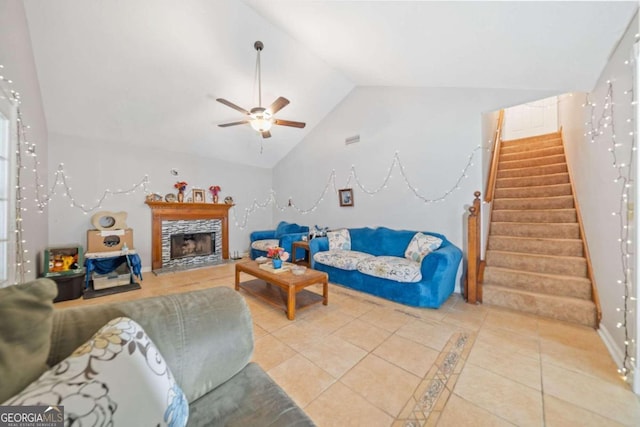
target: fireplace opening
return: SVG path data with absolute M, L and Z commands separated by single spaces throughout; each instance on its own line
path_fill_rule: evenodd
M 170 236 L 170 240 L 171 244 L 170 249 L 170 258 L 174 259 L 198 256 L 207 256 L 215 253 L 215 232 L 205 232 L 203 233 L 193 233 L 175 234 Z

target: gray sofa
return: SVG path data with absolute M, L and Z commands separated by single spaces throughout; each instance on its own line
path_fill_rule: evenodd
M 138 322 L 152 339 L 170 367 L 177 382 L 184 392 L 189 403 L 189 426 L 314 426 L 313 422 L 257 364 L 250 362 L 253 350 L 253 328 L 251 314 L 242 296 L 230 288 L 222 287 L 126 302 L 56 310 L 51 310 L 51 340 L 46 365 L 53 366 L 69 355 L 111 319 L 122 316 L 128 317 Z

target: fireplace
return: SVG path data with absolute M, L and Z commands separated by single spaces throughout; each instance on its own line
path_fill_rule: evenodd
M 221 221 L 216 219 L 209 219 L 205 220 L 173 220 L 162 221 L 162 229 L 161 233 L 162 243 L 162 268 L 187 268 L 200 266 L 204 264 L 214 264 L 222 261 Z
M 233 205 L 228 204 L 200 203 L 174 203 L 147 201 L 146 204 L 150 207 L 152 215 L 152 269 L 156 270 L 168 268 L 186 268 L 218 263 L 228 258 L 228 211 Z M 172 241 L 171 237 L 177 235 L 188 235 L 182 237 L 181 248 L 187 239 L 185 249 L 179 249 L 174 245 L 172 257 Z M 193 237 L 201 234 L 210 236 L 208 237 Z M 208 247 L 211 251 L 204 251 L 204 247 Z
M 215 253 L 215 233 L 203 232 L 205 233 L 183 233 L 175 234 L 170 236 L 170 258 L 173 259 L 198 256 L 207 256 Z

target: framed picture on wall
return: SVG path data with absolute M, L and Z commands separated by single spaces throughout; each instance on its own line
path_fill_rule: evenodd
M 192 192 L 192 202 L 197 203 L 205 203 L 205 190 L 201 189 L 193 189 Z
M 353 191 L 350 187 L 349 189 L 341 189 L 338 191 L 339 195 L 339 200 L 340 206 L 354 206 L 353 195 Z

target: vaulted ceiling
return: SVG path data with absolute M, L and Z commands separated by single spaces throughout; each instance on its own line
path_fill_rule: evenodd
M 590 91 L 637 8 L 637 2 L 449 2 L 403 1 L 191 0 L 61 0 L 49 1 L 25 0 L 25 5 L 49 132 L 117 144 L 135 144 L 154 149 L 174 151 L 271 168 L 309 133 L 356 86 L 461 87 L 564 91 Z M 214 101 L 220 96 L 248 109 L 257 105 L 254 40 L 263 40 L 262 67 L 263 105 L 282 95 L 292 101 L 277 117 L 307 122 L 306 129 L 275 127 L 272 138 L 264 140 L 247 125 L 221 129 L 216 124 L 241 119 L 241 114 Z

